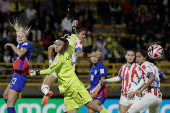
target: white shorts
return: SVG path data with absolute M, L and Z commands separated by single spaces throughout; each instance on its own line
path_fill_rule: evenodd
M 129 97 L 126 97 L 122 95 L 121 95 L 120 99 L 119 104 L 126 106 L 130 106 L 129 105 L 134 103 L 139 100 L 139 97 L 135 95 L 134 98 L 130 99 L 127 98 Z
M 58 79 L 58 77 L 55 71 L 51 73 L 53 74 L 52 75 Z
M 129 108 L 128 112 L 131 113 L 136 113 L 141 112 L 143 113 L 148 107 L 149 109 L 149 113 L 157 113 L 159 112 L 159 108 L 162 102 L 162 98 L 159 98 L 154 95 L 150 93 L 146 93 L 140 98 L 142 99 L 137 101 Z M 135 111 L 137 112 L 134 112 Z

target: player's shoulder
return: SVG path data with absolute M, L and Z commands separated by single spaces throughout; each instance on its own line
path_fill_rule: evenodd
M 77 44 L 81 44 L 82 46 L 82 42 L 76 35 L 76 42 Z
M 67 59 L 73 56 L 72 55 L 71 53 L 70 55 L 70 50 L 69 50 L 65 51 L 65 52 L 63 56 L 64 57 Z
M 125 64 L 121 66 L 121 68 L 125 68 L 127 64 Z
M 26 41 L 22 42 L 18 45 L 31 45 L 30 42 Z
M 147 61 L 146 61 L 140 65 L 143 66 L 147 66 L 151 63 Z
M 102 62 L 98 62 L 98 66 L 102 67 L 106 67 L 105 66 Z

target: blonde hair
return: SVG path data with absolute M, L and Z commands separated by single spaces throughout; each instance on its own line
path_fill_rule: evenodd
M 14 24 L 10 24 L 12 23 L 9 21 L 10 25 L 16 30 L 16 34 L 21 31 L 25 33 L 27 37 L 29 34 L 29 32 L 31 27 L 27 28 L 29 27 L 25 27 L 21 26 L 21 23 L 20 25 L 17 18 L 15 21 L 14 19 Z

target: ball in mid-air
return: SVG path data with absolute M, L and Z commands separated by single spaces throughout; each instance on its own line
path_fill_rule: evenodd
M 158 60 L 162 59 L 164 54 L 164 50 L 163 49 L 160 45 L 154 44 L 155 45 L 151 45 L 148 49 L 147 51 L 148 55 L 151 59 Z

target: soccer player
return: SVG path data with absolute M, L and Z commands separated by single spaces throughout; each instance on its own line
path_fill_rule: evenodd
M 5 44 L 5 50 L 8 46 L 11 47 L 14 51 L 15 53 L 13 66 L 14 74 L 12 76 L 10 84 L 7 87 L 3 95 L 3 97 L 5 101 L 7 104 L 7 113 L 16 113 L 15 108 L 14 106 L 16 102 L 19 95 L 19 92 L 21 92 L 25 85 L 27 81 L 26 73 L 29 71 L 29 64 L 31 53 L 33 52 L 33 48 L 31 44 L 27 41 L 27 37 L 29 33 L 30 27 L 29 29 L 20 25 L 17 20 L 16 20 L 13 25 L 10 23 L 14 28 L 16 31 L 17 37 L 16 39 L 18 44 L 17 47 L 13 44 L 9 43 Z
M 140 80 L 139 84 L 132 90 L 137 93 L 135 94 L 138 96 L 142 95 L 141 99 L 133 104 L 129 109 L 127 113 L 137 113 L 144 112 L 148 107 L 150 113 L 157 113 L 159 112 L 159 108 L 162 102 L 162 95 L 160 91 L 160 77 L 165 81 L 167 76 L 160 72 L 156 65 L 153 64 L 153 63 L 146 61 L 147 55 L 146 51 L 141 49 L 142 50 L 138 50 L 136 54 L 136 62 L 140 65 L 143 72 L 144 73 L 142 77 L 144 81 L 141 82 Z M 138 90 L 141 86 L 142 88 L 139 90 Z
M 29 74 L 31 77 L 35 75 L 48 75 L 55 71 L 58 77 L 58 86 L 61 93 L 64 93 L 64 102 L 66 105 L 66 111 L 69 113 L 76 113 L 78 108 L 83 105 L 85 105 L 89 108 L 92 109 L 97 112 L 104 113 L 109 113 L 105 108 L 98 105 L 93 101 L 90 95 L 86 89 L 85 90 L 84 84 L 80 81 L 75 73 L 73 64 L 72 63 L 72 55 L 75 50 L 74 47 L 76 39 L 76 33 L 74 26 L 73 29 L 73 33 L 71 37 L 71 40 L 70 45 L 66 37 L 59 38 L 57 42 L 56 41 L 55 51 L 59 53 L 58 54 L 55 58 L 53 62 L 49 68 L 45 70 L 30 70 Z M 69 45 L 69 50 L 68 48 Z
M 134 64 L 135 56 L 135 52 L 132 50 L 127 50 L 126 53 L 125 57 L 127 61 L 127 63 L 122 66 L 119 72 L 117 77 L 109 78 L 111 79 L 100 80 L 101 83 L 110 82 L 116 82 L 122 80 L 122 84 L 121 95 L 119 103 L 119 112 L 122 113 L 126 113 L 130 106 L 132 106 L 133 103 L 139 99 L 137 96 L 134 96 L 133 99 L 129 99 L 128 96 L 129 90 L 130 92 L 132 88 L 136 86 L 137 83 L 138 85 L 138 80 L 142 79 L 142 72 L 139 67 L 135 62 Z
M 107 72 L 106 68 L 103 63 L 100 62 L 98 57 L 92 57 L 90 58 L 92 65 L 91 64 L 90 75 L 90 85 L 85 89 L 90 89 L 90 94 L 93 99 L 93 100 L 96 104 L 101 106 L 103 104 L 107 97 L 107 85 L 103 83 L 100 83 L 99 80 L 104 79 L 108 78 L 107 77 Z M 90 110 L 89 108 L 87 113 L 97 113 L 91 109 Z
M 72 62 L 75 67 L 76 65 L 77 56 L 78 57 L 90 57 L 94 56 L 95 57 L 99 57 L 101 56 L 101 52 L 99 51 L 94 52 L 90 54 L 83 52 L 82 51 L 82 43 L 85 37 L 86 31 L 86 29 L 85 28 L 81 26 L 77 26 L 76 29 L 76 42 L 74 46 L 75 50 L 73 53 L 72 58 Z M 50 91 L 48 90 L 50 90 L 50 86 L 55 82 L 57 78 L 57 74 L 54 72 L 51 74 L 46 76 L 43 82 L 41 89 L 45 96 L 43 98 L 41 104 L 44 106 L 47 102 L 50 97 L 50 95 L 51 97 L 53 93 Z M 54 44 L 50 46 L 49 46 L 48 50 L 49 66 L 52 62 L 53 49 L 54 51 L 55 49 L 55 44 Z M 71 41 L 71 37 L 69 37 L 66 39 L 70 42 Z M 56 40 L 55 43 L 57 42 Z

